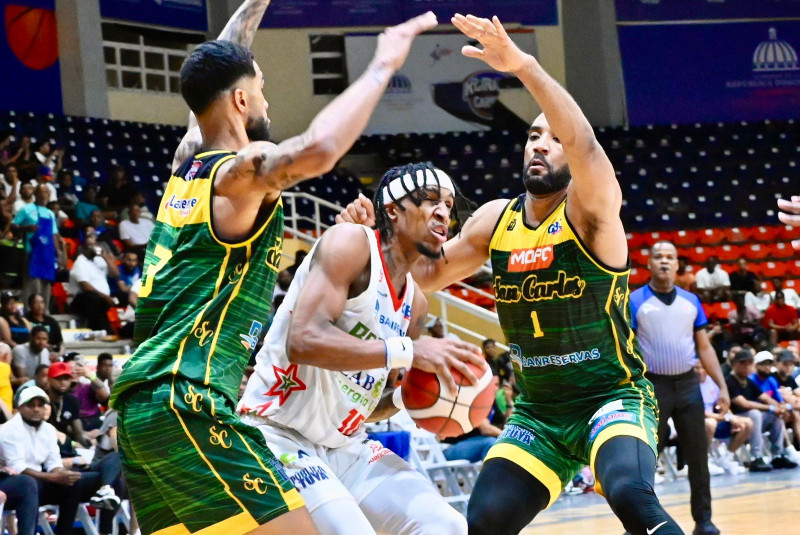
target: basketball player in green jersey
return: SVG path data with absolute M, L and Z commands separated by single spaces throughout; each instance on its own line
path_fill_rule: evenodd
M 257 430 L 241 423 L 234 413 L 241 375 L 267 315 L 280 258 L 283 233 L 281 190 L 303 180 L 327 172 L 360 135 L 393 73 L 403 64 L 415 36 L 436 25 L 435 15 L 429 13 L 385 31 L 379 38 L 375 55 L 366 72 L 316 117 L 305 133 L 275 146 L 268 142 L 267 104 L 262 93 L 263 75 L 247 47 L 223 39 L 202 44 L 189 55 L 181 70 L 181 93 L 197 119 L 203 145 L 173 172 L 163 198 L 148 248 L 138 306 L 135 339 L 140 344 L 114 388 L 112 403 L 119 411 L 119 442 L 127 480 L 143 533 L 186 534 L 200 531 L 230 535 L 249 533 L 317 533 L 298 494 Z M 247 2 L 237 14 L 253 17 L 255 2 Z
M 595 137 L 592 128 L 571 96 L 543 70 L 534 57 L 520 51 L 507 35 L 499 21 L 456 15 L 452 20 L 456 27 L 483 47 L 465 46 L 462 54 L 482 60 L 495 69 L 517 75 L 544 112 L 531 125 L 525 150 L 524 184 L 527 192 L 516 199 L 490 201 L 478 209 L 457 236 L 445 244 L 442 259 L 422 261 L 411 272 L 425 291 L 436 290 L 471 275 L 490 257 L 499 319 L 510 347 L 520 397 L 501 437 L 488 454 L 468 505 L 469 534 L 517 534 L 541 511 L 554 502 L 568 481 L 587 463 L 593 468 L 599 488 L 627 530 L 636 535 L 661 535 L 683 533 L 660 504 L 653 489 L 656 460 L 657 407 L 628 317 L 628 253 L 625 233 L 619 216 L 622 196 L 611 164 Z M 342 219 L 358 222 L 371 221 L 373 206 L 361 198 L 340 215 Z

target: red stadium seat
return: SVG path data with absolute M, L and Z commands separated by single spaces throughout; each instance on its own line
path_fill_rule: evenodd
M 698 231 L 688 230 L 681 230 L 676 233 L 673 239 L 673 243 L 677 246 L 689 246 L 697 244 L 699 241 Z
M 791 260 L 786 263 L 787 272 L 789 276 L 794 276 L 792 277 L 800 278 L 800 260 Z
M 735 245 L 729 245 L 727 244 L 715 249 L 716 256 L 723 262 L 734 262 L 742 257 L 742 247 Z
M 800 227 L 784 226 L 780 226 L 778 233 L 778 239 L 789 242 L 788 241 L 800 239 Z
M 732 228 L 724 229 L 725 241 L 729 243 L 743 243 L 749 240 L 749 232 L 746 232 L 746 229 L 737 227 Z
M 770 250 L 770 254 L 773 258 L 780 259 L 787 259 L 795 257 L 796 251 L 792 248 L 791 243 L 779 242 L 768 246 Z
M 646 266 L 649 261 L 650 255 L 650 249 L 645 248 L 643 249 L 634 249 L 630 250 L 630 255 L 632 266 L 642 267 Z
M 762 277 L 767 278 L 783 277 L 787 274 L 788 270 L 788 263 L 784 262 L 767 262 L 763 267 L 761 274 Z
M 633 286 L 639 286 L 643 285 L 648 282 L 650 278 L 650 274 L 649 270 L 642 268 L 637 268 L 635 267 L 631 269 L 629 277 L 629 284 Z
M 723 320 L 727 320 L 731 311 L 735 310 L 735 304 L 731 301 L 729 302 L 724 302 L 714 303 L 712 306 L 713 310 L 712 314 L 713 318 L 713 321 Z
M 760 226 L 752 228 L 751 233 L 751 239 L 762 242 L 768 242 L 775 241 L 778 237 L 780 227 L 774 226 Z
M 714 256 L 714 252 L 713 248 L 703 247 L 691 247 L 693 248 L 686 249 L 685 253 L 691 263 L 700 265 L 704 263 L 709 257 Z
M 626 235 L 628 243 L 629 250 L 639 249 L 645 247 L 649 245 L 649 234 L 643 233 L 629 233 Z
M 699 239 L 699 243 L 706 245 L 715 245 L 720 243 L 724 241 L 726 237 L 723 229 L 714 228 L 712 229 L 706 229 L 700 232 Z
M 765 245 L 757 243 L 752 244 L 748 245 L 742 247 L 742 252 L 744 257 L 749 260 L 760 260 L 766 258 L 770 253 L 769 249 Z

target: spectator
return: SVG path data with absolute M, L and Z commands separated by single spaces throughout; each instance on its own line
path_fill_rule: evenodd
M 106 250 L 97 245 L 96 237 L 89 226 L 86 232 L 84 243 L 70 273 L 70 292 L 74 297 L 70 306 L 73 313 L 86 320 L 90 329 L 112 331 L 107 315 L 107 310 L 116 304 L 111 296 L 108 281 L 109 276 L 115 278 L 119 275 L 115 258 Z
M 747 306 L 744 299 L 739 299 L 735 301 L 735 308 L 727 315 L 733 341 L 739 344 L 748 344 L 754 346 L 760 345 L 765 342 L 767 338 L 767 334 L 761 325 L 762 313 L 754 306 Z
M 62 449 L 62 457 L 67 456 L 73 457 L 77 456 L 69 441 L 73 441 L 85 448 L 91 448 L 91 441 L 84 431 L 79 415 L 80 409 L 79 401 L 74 395 L 69 393 L 75 377 L 69 363 L 63 362 L 54 362 L 50 367 L 48 374 L 49 388 L 47 392 L 52 406 L 52 411 L 48 421 L 60 432 L 66 435 L 69 439 Z
M 31 137 L 27 135 L 22 135 L 19 146 L 17 150 L 17 158 L 14 162 L 19 172 L 20 179 L 24 182 L 27 182 L 35 177 L 36 170 L 39 165 L 38 161 L 34 155 L 31 143 Z
M 688 265 L 688 257 L 684 256 L 678 256 L 678 269 L 675 278 L 675 285 L 687 291 L 694 292 L 695 290 L 695 276 L 692 272 L 691 266 Z
M 134 204 L 141 207 L 140 219 L 147 220 L 155 223 L 155 217 L 149 209 L 146 203 L 145 197 L 143 193 L 137 191 L 131 201 L 131 204 L 126 207 L 120 214 L 120 219 L 124 221 L 129 219 L 130 206 Z
M 294 277 L 296 271 L 299 267 L 306 257 L 309 252 L 305 250 L 300 249 L 296 251 L 293 265 L 289 266 L 286 270 Z
M 797 340 L 800 336 L 798 329 L 798 313 L 796 309 L 786 304 L 782 292 L 776 292 L 773 303 L 766 311 L 762 320 L 762 324 L 764 328 L 769 330 L 770 341 L 771 345 L 775 345 L 780 341 Z
M 732 373 L 725 378 L 731 397 L 731 404 L 734 414 L 745 416 L 753 421 L 753 429 L 750 439 L 751 453 L 750 472 L 769 471 L 773 468 L 795 468 L 797 464 L 786 458 L 783 438 L 785 427 L 781 417 L 786 411 L 785 407 L 768 396 L 749 377 L 754 358 L 748 350 L 741 350 L 733 356 Z M 771 463 L 767 464 L 763 457 L 763 432 L 770 432 L 770 440 L 773 456 Z
M 749 378 L 761 388 L 762 392 L 770 396 L 776 402 L 783 405 L 786 410 L 783 415 L 783 419 L 787 427 L 792 427 L 795 437 L 800 430 L 800 422 L 796 417 L 795 411 L 796 407 L 789 401 L 783 397 L 779 383 L 772 373 L 774 360 L 772 352 L 766 351 L 762 351 L 755 355 L 756 372 L 751 374 Z
M 773 281 L 774 290 L 770 294 L 771 299 L 774 301 L 775 295 L 779 292 L 783 293 L 785 302 L 786 304 L 795 308 L 796 309 L 800 309 L 800 295 L 792 288 L 784 288 L 783 279 L 775 277 Z
M 21 184 L 16 166 L 10 164 L 4 171 L 2 184 L 6 197 L 7 201 L 13 204 L 19 194 L 19 191 Z
M 62 258 L 66 258 L 64 251 L 64 245 L 59 234 L 57 220 L 55 214 L 46 206 L 47 202 L 48 190 L 44 185 L 38 185 L 35 190 L 35 203 L 24 206 L 16 215 L 13 222 L 13 228 L 20 232 L 24 232 L 24 243 L 28 259 L 23 299 L 27 299 L 30 295 L 37 293 L 45 297 L 45 305 L 48 310 L 52 283 L 55 278 L 60 249 Z
M 11 150 L 11 142 L 12 132 L 4 129 L 0 134 L 0 170 L 7 168 L 12 165 L 18 160 L 22 153 L 22 149 L 21 147 L 16 150 Z
M 58 195 L 57 197 L 64 205 L 66 209 L 74 209 L 79 202 L 78 192 L 74 184 L 74 179 L 73 174 L 70 170 L 62 169 L 56 174 L 56 187 Z
M 126 307 L 129 303 L 129 296 L 131 289 L 136 282 L 141 279 L 142 271 L 139 265 L 139 258 L 136 252 L 132 251 L 124 252 L 122 264 L 119 267 L 119 277 L 115 287 L 113 288 L 112 295 L 117 298 L 121 307 Z
M 698 294 L 703 302 L 731 301 L 730 284 L 729 274 L 720 267 L 717 257 L 713 256 L 705 262 L 705 267 L 696 274 L 695 283 Z
M 428 330 L 430 336 L 434 338 L 445 338 L 460 339 L 456 334 L 446 333 L 444 326 L 440 318 L 434 317 L 425 325 Z
M 709 444 L 713 444 L 713 438 L 730 438 L 726 451 L 720 455 L 719 465 L 728 472 L 734 474 L 745 471 L 735 460 L 735 452 L 751 437 L 753 422 L 748 418 L 736 415 L 730 411 L 722 415 L 717 408 L 720 389 L 708 375 L 700 362 L 695 364 L 694 369 L 698 376 L 704 405 L 706 433 Z
M 44 420 L 45 408 L 48 402 L 48 395 L 37 387 L 28 387 L 20 396 L 19 412 L 9 422 L 0 428 L 0 450 L 6 465 L 21 474 L 33 478 L 38 485 L 38 502 L 35 507 L 38 516 L 38 505 L 53 504 L 59 506 L 59 514 L 55 531 L 56 535 L 70 535 L 79 504 L 92 498 L 100 486 L 100 475 L 96 472 L 79 472 L 66 469 L 59 455 L 57 429 Z M 112 530 L 114 511 L 101 511 L 100 534 L 110 534 Z M 36 496 L 35 492 L 27 495 Z
M 13 389 L 20 385 L 14 376 L 11 366 L 13 359 L 11 348 L 6 344 L 0 342 L 0 399 L 10 411 L 13 406 Z
M 117 165 L 110 166 L 109 182 L 101 188 L 98 194 L 98 200 L 101 207 L 107 211 L 115 211 L 118 213 L 129 204 L 136 193 L 135 186 L 127 182 L 125 171 L 121 166 Z
M 57 200 L 53 201 L 49 201 L 47 204 L 47 208 L 53 212 L 56 217 L 57 225 L 59 229 L 59 233 L 63 225 L 68 221 L 69 217 L 66 213 L 61 210 L 61 206 L 60 201 Z
M 48 333 L 44 327 L 41 326 L 32 328 L 30 341 L 26 343 L 17 345 L 13 350 L 12 370 L 19 381 L 23 379 L 26 381 L 34 377 L 35 371 L 38 366 L 44 364 L 48 365 L 54 360 L 54 356 L 50 351 L 48 347 Z
M 730 283 L 730 289 L 736 302 L 743 301 L 745 294 L 749 292 L 758 292 L 761 282 L 758 276 L 753 272 L 748 270 L 748 264 L 746 258 L 740 258 L 737 262 L 737 269 L 729 275 Z
M 110 394 L 112 379 L 111 375 L 113 368 L 113 356 L 108 353 L 101 353 L 97 359 L 97 365 L 96 374 L 93 376 L 83 362 L 76 361 L 73 371 L 78 378 L 84 378 L 85 382 L 79 382 L 72 393 L 79 401 L 80 417 L 84 430 L 88 432 L 101 428 L 101 405 L 107 404 Z
M 98 430 L 97 441 L 92 462 L 88 469 L 100 472 L 102 485 L 97 494 L 102 500 L 99 505 L 105 508 L 115 508 L 119 506 L 120 500 L 115 491 L 115 487 L 119 486 L 122 469 L 121 462 L 118 451 L 117 434 L 117 428 L 118 412 L 110 409 L 105 415 L 101 426 Z M 131 528 L 130 533 L 136 533 L 137 523 L 135 517 L 132 513 L 131 520 Z M 92 504 L 98 506 L 98 499 L 92 499 Z
M 286 294 L 291 283 L 294 275 L 287 269 L 279 272 L 277 278 L 273 296 L 273 300 L 276 297 L 283 296 Z
M 83 198 L 77 202 L 74 208 L 74 217 L 81 223 L 85 224 L 91 222 L 91 216 L 93 212 L 100 211 L 100 207 L 95 203 L 97 192 L 95 188 L 90 186 L 83 190 Z
M 51 447 L 55 438 L 55 430 L 43 423 L 44 408 L 47 402 L 47 395 L 40 389 L 33 387 L 20 395 L 19 412 L 0 428 L 0 456 L 4 464 L 0 478 L 0 491 L 6 495 L 6 509 L 12 509 L 16 512 L 18 535 L 34 535 L 39 511 L 39 489 L 36 479 L 29 473 L 32 469 L 42 471 L 42 465 L 46 466 L 45 470 L 56 471 L 61 464 L 57 449 Z
M 142 208 L 136 204 L 131 204 L 129 208 L 129 220 L 123 221 L 119 224 L 119 235 L 126 251 L 134 251 L 138 256 L 143 257 L 151 234 L 154 228 L 154 222 L 140 218 Z
M 11 292 L 4 292 L 0 297 L 0 340 L 6 343 L 13 348 L 30 340 L 31 334 L 31 325 L 24 317 L 20 311 L 16 297 Z
M 503 415 L 495 403 L 487 417 L 468 433 L 459 436 L 444 439 L 444 443 L 451 445 L 443 451 L 445 458 L 449 461 L 462 459 L 473 463 L 482 461 L 488 452 L 502 432 L 502 424 L 495 426 L 495 417 Z M 495 389 L 499 386 L 499 377 L 495 374 L 493 378 Z
M 47 330 L 48 336 L 48 342 L 50 351 L 59 355 L 64 353 L 62 332 L 59 323 L 53 317 L 46 314 L 46 308 L 45 301 L 42 295 L 38 294 L 32 294 L 28 300 L 28 310 L 25 317 L 33 327 L 38 326 L 42 326 Z
M 119 237 L 118 233 L 116 228 L 108 224 L 105 215 L 99 210 L 97 210 L 92 212 L 90 216 L 91 226 L 94 230 L 97 238 L 97 242 L 106 246 L 114 255 L 118 255 L 121 251 L 115 242 Z
M 36 367 L 34 378 L 28 380 L 20 385 L 13 397 L 13 406 L 19 406 L 19 396 L 23 390 L 31 386 L 36 386 L 47 392 L 49 389 L 49 380 L 48 376 L 49 368 L 49 364 L 42 364 Z
M 44 140 L 39 143 L 34 153 L 34 155 L 39 164 L 48 168 L 52 173 L 61 170 L 64 152 L 63 148 L 54 149 L 50 141 L 48 140 Z
M 12 211 L 14 215 L 18 214 L 24 207 L 34 202 L 34 185 L 29 183 L 22 183 L 19 187 L 19 194 L 17 198 L 14 202 Z
M 48 197 L 46 202 L 51 202 L 57 200 L 57 191 L 53 183 L 53 172 L 48 166 L 40 166 L 37 171 L 36 182 L 33 186 L 43 186 L 47 188 L 48 192 Z
M 747 292 L 744 297 L 744 302 L 745 306 L 757 309 L 762 316 L 771 303 L 772 299 L 770 293 L 766 292 L 765 288 L 766 284 L 762 282 L 758 287 L 756 292 Z
M 691 509 L 695 525 L 694 534 L 717 535 L 721 533 L 712 522 L 709 464 L 703 400 L 694 366 L 698 359 L 720 389 L 718 404 L 719 412 L 724 415 L 730 408 L 730 398 L 715 350 L 711 345 L 707 330 L 708 322 L 700 300 L 695 294 L 676 287 L 674 283 L 678 267 L 677 249 L 671 242 L 659 241 L 652 246 L 648 263 L 651 276 L 649 283 L 630 294 L 631 324 L 636 333 L 647 368 L 647 378 L 652 382 L 659 410 L 658 449 L 662 450 L 667 444 L 670 435 L 668 421 L 671 417 L 674 423 L 681 451 L 688 467 Z
M 793 413 L 793 445 L 795 452 L 800 452 L 800 410 L 800 389 L 793 375 L 795 367 L 795 358 L 793 353 L 787 350 L 783 350 L 778 353 L 776 370 L 772 375 L 778 383 L 780 392 L 783 398 L 792 405 Z

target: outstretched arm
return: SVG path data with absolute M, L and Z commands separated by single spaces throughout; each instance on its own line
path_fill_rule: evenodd
M 491 20 L 457 14 L 451 21 L 466 35 L 479 41 L 483 49 L 467 45 L 461 50 L 465 56 L 481 59 L 497 70 L 512 73 L 520 79 L 542 109 L 554 135 L 563 148 L 572 177 L 568 207 L 568 214 L 583 232 L 581 237 L 588 240 L 593 253 L 602 261 L 613 266 L 624 266 L 627 262 L 627 245 L 619 213 L 622 201 L 622 194 L 612 165 L 596 138 L 591 126 L 578 105 L 565 89 L 546 72 L 534 57 L 521 51 L 509 37 L 496 16 Z
M 232 16 L 217 38 L 219 40 L 227 40 L 248 48 L 252 46 L 255 34 L 266 10 L 271 0 L 245 0 Z M 202 145 L 202 138 L 195 115 L 190 111 L 189 116 L 187 132 L 175 153 L 172 167 L 173 173 L 188 158 L 194 155 Z

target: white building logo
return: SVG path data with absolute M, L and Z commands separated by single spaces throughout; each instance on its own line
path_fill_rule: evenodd
M 772 72 L 793 71 L 800 70 L 800 63 L 798 60 L 798 55 L 794 48 L 786 41 L 778 40 L 777 36 L 777 32 L 775 28 L 769 28 L 768 34 L 769 39 L 760 43 L 757 47 L 753 55 L 753 72 Z

